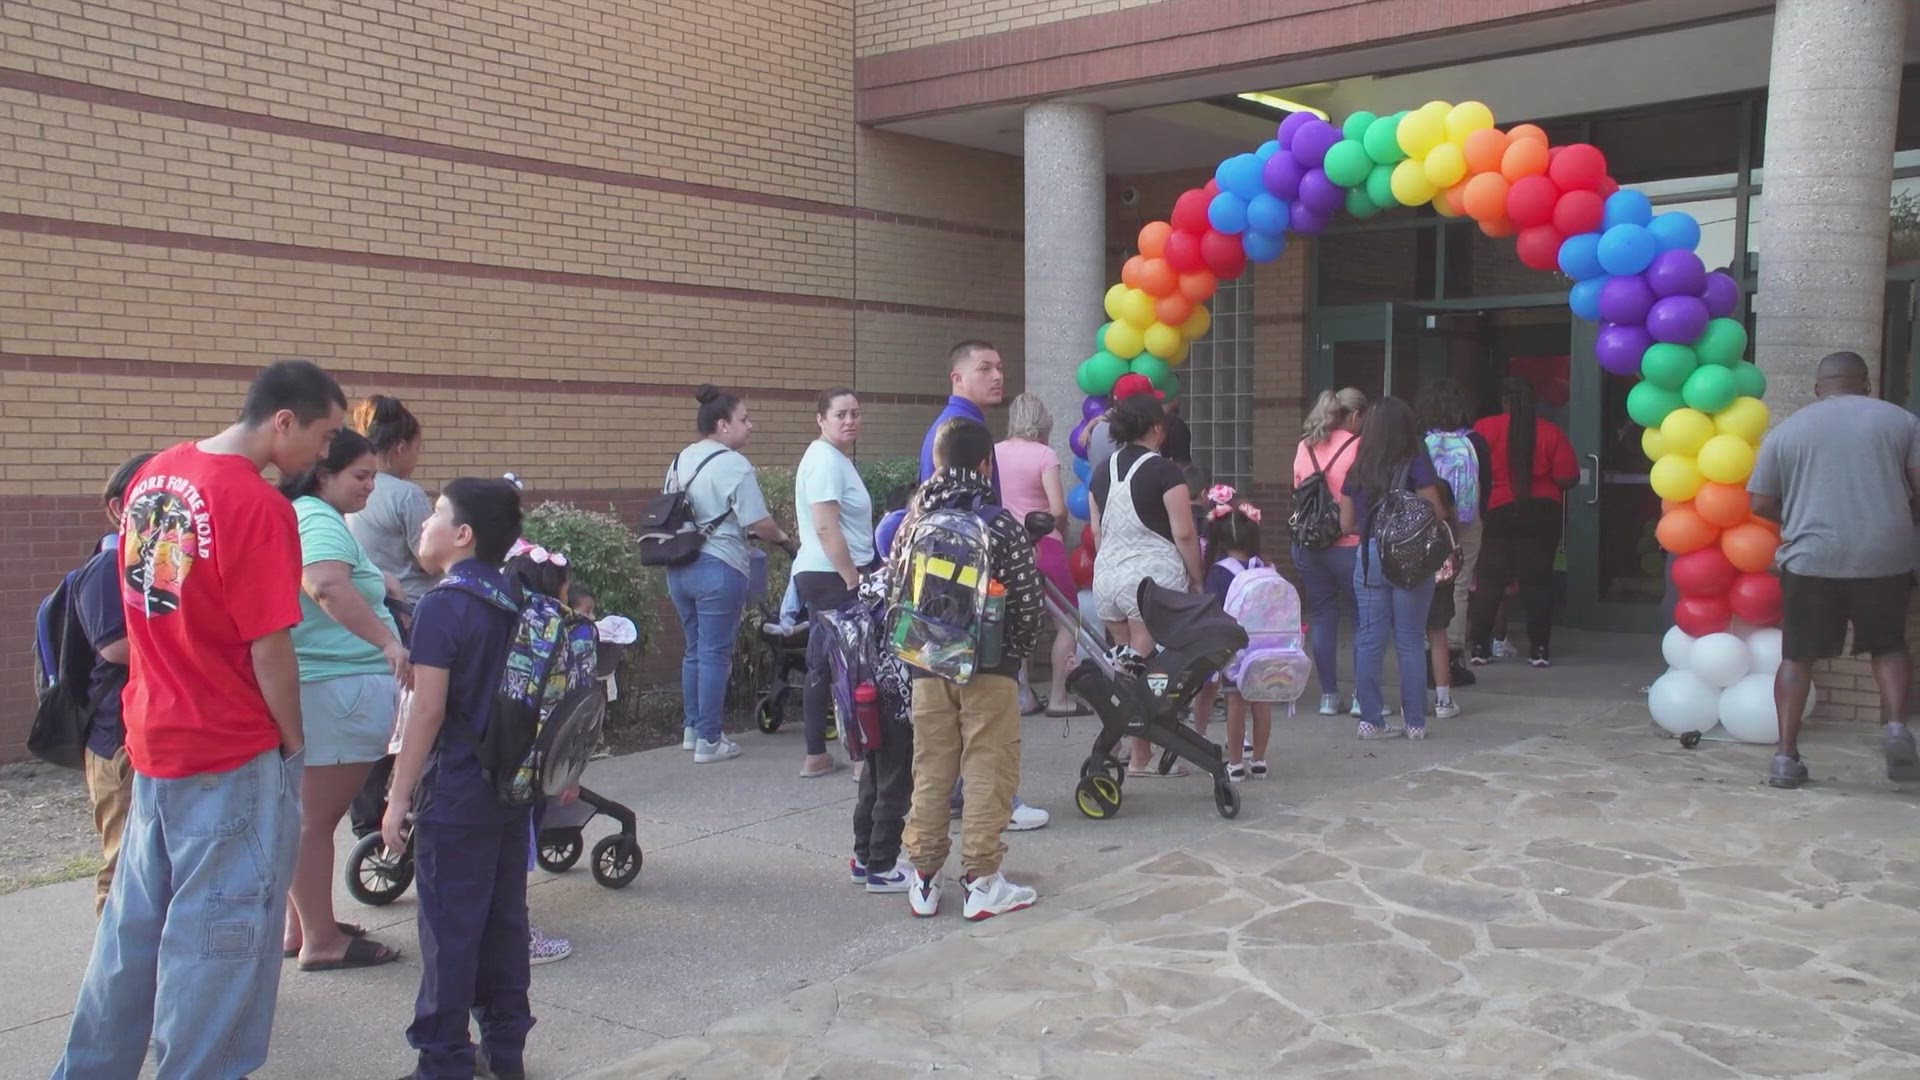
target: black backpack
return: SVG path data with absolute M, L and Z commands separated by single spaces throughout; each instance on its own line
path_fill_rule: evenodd
M 1425 498 L 1406 488 L 1411 463 L 1411 458 L 1396 471 L 1392 485 L 1371 510 L 1366 535 L 1378 549 L 1383 577 L 1396 588 L 1412 589 L 1432 580 L 1454 551 L 1455 543 L 1451 529 L 1442 514 Z M 1363 550 L 1363 560 L 1369 558 Z
M 1332 491 L 1325 470 L 1338 461 L 1339 457 L 1359 441 L 1357 436 L 1350 439 L 1334 452 L 1326 466 L 1321 465 L 1310 446 L 1306 449 L 1315 471 L 1294 488 L 1289 526 L 1293 539 L 1309 550 L 1323 550 L 1333 547 L 1343 535 L 1336 493 Z
M 649 499 L 641 514 L 639 525 L 639 551 L 643 565 L 668 567 L 685 565 L 697 558 L 706 540 L 735 511 L 731 503 L 725 512 L 703 525 L 694 521 L 692 506 L 688 490 L 704 468 L 717 458 L 733 451 L 722 449 L 702 460 L 683 485 L 677 478 L 678 456 L 672 461 L 663 491 Z
M 42 602 L 36 612 L 34 676 L 37 702 L 35 715 L 27 740 L 27 749 L 38 758 L 60 767 L 81 768 L 91 719 L 90 695 L 92 674 L 97 657 L 72 606 L 73 586 L 82 571 L 75 570 Z

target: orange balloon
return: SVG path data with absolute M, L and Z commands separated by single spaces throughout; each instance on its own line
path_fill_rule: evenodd
M 1739 570 L 1750 573 L 1766 572 L 1772 566 L 1779 539 L 1772 531 L 1750 521 L 1725 531 L 1720 538 L 1720 549 Z
M 1687 505 L 1687 501 L 1677 501 L 1662 498 L 1661 501 L 1661 511 L 1663 515 L 1671 512 Z
M 1724 529 L 1732 528 L 1746 522 L 1751 516 L 1750 498 L 1742 485 L 1707 482 L 1699 490 L 1694 499 L 1694 506 L 1703 519 L 1711 524 Z
M 1139 255 L 1128 258 L 1123 265 L 1121 277 L 1123 283 L 1130 289 L 1140 288 L 1140 269 L 1147 261 L 1146 257 Z
M 1781 529 L 1780 523 L 1755 515 L 1749 521 L 1769 531 L 1777 537 Z
M 1510 142 L 1509 136 L 1496 128 L 1486 128 L 1471 133 L 1464 142 L 1463 149 L 1469 168 L 1469 175 L 1499 172 L 1502 157 Z
M 1510 182 L 1516 182 L 1527 177 L 1544 174 L 1547 170 L 1549 159 L 1549 150 L 1545 140 L 1513 140 L 1502 157 L 1501 174 Z
M 1164 221 L 1153 221 L 1142 227 L 1138 235 L 1138 246 L 1140 254 L 1150 260 L 1164 257 L 1166 243 L 1172 232 L 1172 226 Z
M 1175 292 L 1178 285 L 1178 275 L 1163 258 L 1145 259 L 1138 271 L 1139 282 L 1138 287 L 1151 296 L 1158 297 L 1165 297 Z
M 1179 292 L 1195 303 L 1203 303 L 1212 298 L 1217 289 L 1218 283 L 1216 276 L 1209 270 L 1201 269 L 1180 274 L 1178 285 Z
M 1514 236 L 1518 232 L 1508 219 L 1502 217 L 1495 220 L 1480 221 L 1480 228 L 1483 234 L 1491 238 L 1505 238 Z
M 1159 322 L 1172 327 L 1180 327 L 1192 316 L 1194 302 L 1176 290 L 1158 299 L 1155 304 L 1155 313 Z
M 1470 178 L 1463 191 L 1462 202 L 1467 214 L 1479 222 L 1498 221 L 1506 217 L 1506 199 L 1510 184 L 1502 174 L 1495 171 L 1481 173 Z
M 1544 143 L 1548 142 L 1548 137 L 1545 131 L 1536 125 L 1529 123 L 1524 123 L 1515 126 L 1506 133 L 1510 143 L 1526 140 L 1537 141 Z
M 1720 538 L 1720 529 L 1706 522 L 1693 508 L 1682 506 L 1664 514 L 1656 527 L 1656 538 L 1663 549 L 1676 555 L 1683 555 L 1706 548 Z

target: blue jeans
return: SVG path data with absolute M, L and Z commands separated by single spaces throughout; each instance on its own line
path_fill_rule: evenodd
M 407 1030 L 408 1043 L 418 1051 L 416 1075 L 426 1080 L 471 1080 L 476 1072 L 469 1017 L 478 1022 L 482 1043 L 495 1067 L 522 1065 L 527 1034 L 534 1025 L 528 994 L 530 980 L 527 944 L 530 933 L 526 894 L 532 815 L 515 815 L 503 823 L 463 824 L 417 821 L 413 834 L 422 974 L 414 1020 Z
M 136 773 L 119 862 L 76 1006 L 64 1054 L 52 1073 L 53 1080 L 121 1080 L 139 1075 L 151 1043 L 160 1080 L 242 1077 L 266 1061 L 282 965 L 281 947 L 286 901 L 298 845 L 303 754 L 284 759 L 272 749 L 229 771 L 163 780 Z
M 720 740 L 731 660 L 746 599 L 747 576 L 715 556 L 703 553 L 688 565 L 668 569 L 668 588 L 685 636 L 682 676 L 684 726 L 694 730 L 698 738 L 712 743 Z
M 1359 613 L 1355 661 L 1356 689 L 1363 721 L 1380 725 L 1382 709 L 1381 679 L 1389 637 L 1392 641 L 1398 664 L 1401 704 L 1407 727 L 1417 729 L 1425 726 L 1425 687 L 1429 654 L 1425 627 L 1435 585 L 1430 576 L 1418 589 L 1393 588 L 1382 575 L 1376 550 L 1365 566 L 1357 559 L 1352 580 L 1357 597 Z
M 1300 577 L 1309 627 L 1309 647 L 1324 695 L 1338 692 L 1338 634 L 1343 602 L 1354 603 L 1354 570 L 1357 547 L 1344 545 L 1315 551 L 1296 544 L 1291 554 Z

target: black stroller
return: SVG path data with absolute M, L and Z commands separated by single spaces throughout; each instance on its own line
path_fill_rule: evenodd
M 756 635 L 766 652 L 769 671 L 769 684 L 756 701 L 755 714 L 759 729 L 768 735 L 777 732 L 786 720 L 790 702 L 796 690 L 804 690 L 808 668 L 810 621 L 803 608 L 800 619 L 791 624 L 783 623 L 776 612 L 762 604 L 760 623 Z
M 1102 729 L 1081 769 L 1074 802 L 1085 816 L 1098 820 L 1112 817 L 1120 808 L 1126 769 L 1110 755 L 1123 737 L 1143 738 L 1164 749 L 1158 764 L 1163 775 L 1183 758 L 1214 777 L 1214 802 L 1224 818 L 1236 818 L 1242 804 L 1238 788 L 1228 781 L 1223 750 L 1185 724 L 1195 694 L 1249 642 L 1245 631 L 1212 596 L 1173 591 L 1144 579 L 1139 586 L 1139 610 L 1160 649 L 1136 670 L 1121 669 L 1110 658 L 1105 638 L 1079 619 L 1074 605 L 1043 575 L 1047 606 L 1054 617 L 1076 627 L 1081 651 L 1088 656 L 1067 678 L 1067 688 L 1087 702 L 1101 719 Z M 1037 511 L 1025 520 L 1029 532 L 1044 536 L 1053 527 L 1052 515 Z

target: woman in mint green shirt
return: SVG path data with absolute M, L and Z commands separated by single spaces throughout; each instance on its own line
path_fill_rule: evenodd
M 406 650 L 383 600 L 400 586 L 376 567 L 349 529 L 344 516 L 365 508 L 379 466 L 370 442 L 353 431 L 341 431 L 314 468 L 281 484 L 296 509 L 302 548 L 302 621 L 291 631 L 301 675 L 301 706 L 308 753 L 302 783 L 302 828 L 283 945 L 298 956 L 302 971 L 372 966 L 398 959 L 397 951 L 366 938 L 362 929 L 335 922 L 332 906 L 333 838 L 337 826 L 375 762 L 384 757 L 395 722 L 400 687 L 411 679 Z

